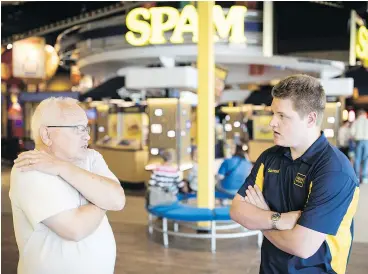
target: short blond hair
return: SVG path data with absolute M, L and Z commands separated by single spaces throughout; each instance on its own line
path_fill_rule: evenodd
M 32 117 L 31 122 L 31 135 L 36 144 L 41 141 L 40 133 L 40 129 L 42 126 L 55 125 L 59 123 L 63 119 L 64 115 L 64 111 L 66 107 L 74 106 L 79 104 L 78 100 L 68 97 L 50 97 L 50 98 L 43 100 L 37 107 Z
M 301 118 L 313 111 L 317 113 L 317 125 L 321 125 L 325 108 L 326 101 L 326 97 L 324 89 L 319 80 L 311 76 L 302 74 L 298 74 L 287 77 L 274 86 L 272 90 L 272 95 L 274 98 L 285 99 L 289 99 L 293 102 L 293 106 L 294 110 L 298 113 Z

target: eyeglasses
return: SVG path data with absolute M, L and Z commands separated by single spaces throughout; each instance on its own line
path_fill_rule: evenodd
M 77 134 L 81 135 L 85 133 L 90 134 L 91 129 L 90 128 L 89 126 L 77 125 L 73 126 L 48 126 L 46 127 L 53 128 L 74 128 L 76 130 Z

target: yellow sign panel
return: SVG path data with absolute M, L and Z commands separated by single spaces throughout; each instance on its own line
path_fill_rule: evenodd
M 123 139 L 134 140 L 135 140 L 140 142 L 142 138 L 142 119 L 143 115 L 140 113 L 133 114 L 129 113 L 130 114 L 124 114 L 123 117 L 123 129 L 124 127 L 123 133 Z
M 137 8 L 130 11 L 126 18 L 126 25 L 129 30 L 125 36 L 128 43 L 135 46 L 144 46 L 150 44 L 165 44 L 169 42 L 175 44 L 179 44 L 184 43 L 183 33 L 192 33 L 192 43 L 198 42 L 198 16 L 196 8 L 192 5 L 186 5 L 180 13 L 176 8 L 169 7 Z M 232 6 L 226 17 L 221 6 L 215 5 L 213 8 L 213 23 L 217 33 L 214 37 L 215 42 L 221 39 L 228 39 L 230 43 L 246 43 L 246 38 L 244 32 L 244 21 L 247 9 L 245 6 Z M 172 34 L 170 38 L 166 37 L 165 33 L 172 30 Z
M 261 115 L 259 116 L 254 116 L 253 119 L 253 128 L 254 140 L 273 140 L 273 132 L 269 124 L 271 123 L 272 117 L 271 115 Z
M 357 33 L 356 52 L 356 54 L 357 58 L 361 59 L 365 67 L 368 67 L 368 29 L 364 26 L 360 26 Z

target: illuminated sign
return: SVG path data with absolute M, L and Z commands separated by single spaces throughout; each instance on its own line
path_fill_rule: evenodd
M 360 26 L 357 32 L 357 36 L 356 47 L 355 49 L 357 58 L 361 59 L 365 66 L 368 66 L 368 29 L 364 26 Z
M 126 18 L 126 25 L 129 31 L 126 34 L 126 41 L 130 44 L 136 46 L 144 46 L 150 44 L 164 44 L 169 42 L 175 44 L 179 44 L 184 43 L 183 33 L 192 33 L 192 43 L 198 42 L 198 14 L 196 8 L 192 5 L 186 5 L 180 13 L 176 8 L 169 7 L 137 8 L 130 11 Z M 220 39 L 228 39 L 230 43 L 245 43 L 246 39 L 244 32 L 244 21 L 247 8 L 243 6 L 232 6 L 225 17 L 222 7 L 216 4 L 213 8 L 213 22 L 216 32 L 214 39 L 215 42 Z M 173 31 L 171 37 L 165 37 L 165 32 Z

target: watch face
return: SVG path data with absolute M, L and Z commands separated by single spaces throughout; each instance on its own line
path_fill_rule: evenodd
M 273 221 L 278 221 L 280 219 L 281 215 L 280 213 L 276 213 L 272 214 L 272 218 L 271 216 L 272 220 Z

